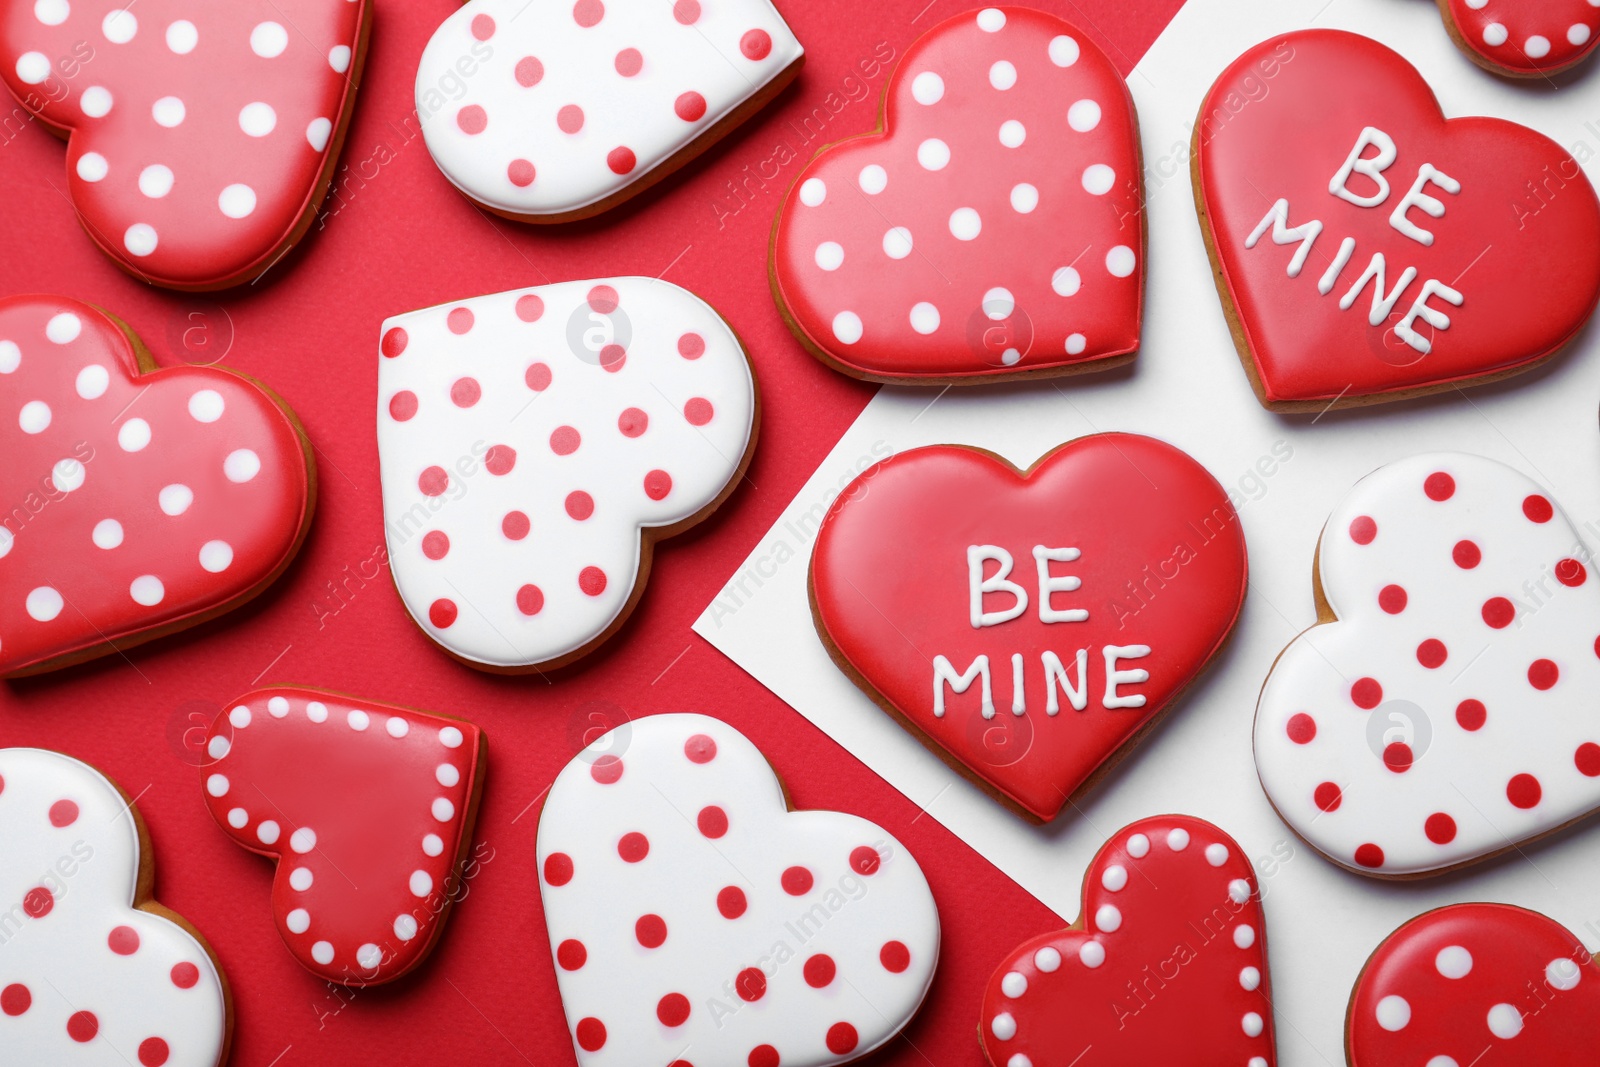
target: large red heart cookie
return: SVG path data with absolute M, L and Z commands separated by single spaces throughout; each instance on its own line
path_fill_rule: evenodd
M 201 771 L 206 802 L 219 826 L 240 846 L 277 860 L 272 897 L 274 918 L 287 947 L 304 967 L 329 981 L 360 987 L 398 979 L 421 963 L 440 936 L 451 905 L 466 894 L 463 873 L 482 787 L 486 737 L 470 722 L 314 690 L 276 687 L 247 694 L 214 721 L 205 738 L 209 760 Z
M 1561 146 L 1531 129 L 1494 118 L 1445 119 L 1429 86 L 1401 56 L 1368 38 L 1340 31 L 1310 30 L 1275 37 L 1247 51 L 1221 74 L 1203 104 L 1195 126 L 1192 162 L 1196 201 L 1221 296 L 1244 367 L 1263 405 L 1289 411 L 1392 400 L 1513 375 L 1550 358 L 1579 332 L 1600 299 L 1600 202 L 1578 163 Z
M 1051 14 L 1009 6 L 960 15 L 935 27 L 909 48 L 885 87 L 881 130 L 823 149 L 785 195 L 774 229 L 770 269 L 774 294 L 791 328 L 811 352 L 837 370 L 866 380 L 938 384 L 1108 368 L 1130 360 L 1138 346 L 1144 271 L 1144 225 L 1140 152 L 1132 97 L 1116 67 L 1082 32 Z
M 1082 912 L 1075 926 L 1026 941 L 997 968 L 984 995 L 979 1036 L 989 1063 L 997 1067 L 1120 1067 L 1167 1064 L 1269 1067 L 1276 1062 L 1264 914 L 1251 862 L 1229 836 L 1208 822 L 1181 814 L 1147 818 L 1123 828 L 1096 854 L 1085 875 Z
M 1477 64 L 1496 73 L 1518 78 L 1542 78 L 1571 68 L 1586 59 L 1600 43 L 1600 5 L 1591 0 L 1438 0 L 1438 4 L 1454 42 Z
M 1600 1030 L 1600 967 L 1576 936 L 1544 915 L 1505 904 L 1467 903 L 1443 907 L 1412 919 L 1389 936 L 1370 957 L 1353 990 L 1346 1016 L 1346 1051 L 1349 1067 L 1524 1067 L 1588 1067 L 1596 1061 L 1595 1042 Z
M 356 94 L 371 18 L 370 0 L 230 0 L 221 4 L 188 0 L 0 0 L 0 76 L 23 107 L 51 131 L 68 137 L 66 189 L 88 234 L 121 268 L 153 284 L 188 290 L 216 289 L 255 279 L 307 231 L 328 186 Z
M 835 501 L 821 525 L 810 573 L 813 613 L 819 634 L 838 665 L 879 704 L 947 757 L 1035 818 L 1049 819 L 1176 701 L 1221 646 L 1237 620 L 1247 585 L 1244 535 L 1226 493 L 1203 467 L 1177 448 L 1147 437 L 1105 433 L 1068 442 L 1023 473 L 991 453 L 957 446 L 934 446 L 903 452 L 868 469 Z
M 128 647 L 217 616 L 260 592 L 286 567 L 298 549 L 314 509 L 315 472 L 308 445 L 290 410 L 261 384 L 222 369 L 189 366 L 160 369 L 124 325 L 100 310 L 65 298 L 30 296 L 0 299 L 0 490 L 9 509 L 0 519 L 0 675 L 13 676 L 47 670 Z

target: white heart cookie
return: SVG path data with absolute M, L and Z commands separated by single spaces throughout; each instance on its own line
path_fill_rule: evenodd
M 0 1062 L 22 1065 L 80 1065 L 84 1067 L 216 1067 L 228 1044 L 230 1013 L 222 979 L 205 945 L 146 897 L 151 875 L 132 805 L 108 779 L 84 763 L 51 750 L 0 748 L 0 912 Z
M 910 1020 L 926 994 L 937 962 L 940 921 L 924 874 L 906 848 L 874 823 L 839 812 L 789 811 L 772 767 L 746 737 L 718 719 L 690 714 L 662 714 L 625 723 L 580 752 L 559 775 L 542 808 L 537 845 L 543 903 L 561 994 L 580 1065 L 627 1067 L 685 1061 L 704 1067 L 810 1067 L 853 1061 L 888 1041 Z
M 416 110 L 427 147 L 444 175 L 470 198 L 498 212 L 535 221 L 562 221 L 596 214 L 661 177 L 774 96 L 798 73 L 804 54 L 798 42 L 769 0 L 558 0 L 530 5 L 526 0 L 472 0 L 442 22 L 422 54 L 415 85 Z
M 631 611 L 648 566 L 650 545 L 703 519 L 734 488 L 755 441 L 756 397 L 750 365 L 738 338 L 711 307 L 684 289 L 655 279 L 637 277 L 563 283 L 475 298 L 394 317 L 384 323 L 379 360 L 378 436 L 389 561 L 402 599 L 422 629 L 457 657 L 490 670 L 523 670 L 571 662 L 605 639 Z
M 1600 610 L 1593 560 L 1573 526 L 1541 487 L 1516 470 L 1482 457 L 1451 453 L 1414 456 L 1385 466 L 1359 482 L 1334 511 L 1322 533 L 1316 561 L 1324 623 L 1303 633 L 1282 653 L 1263 687 L 1255 725 L 1255 755 L 1263 787 L 1282 817 L 1307 841 L 1344 867 L 1384 877 L 1428 874 L 1474 861 L 1559 828 L 1600 806 L 1600 724 L 1591 707 L 1600 682 Z

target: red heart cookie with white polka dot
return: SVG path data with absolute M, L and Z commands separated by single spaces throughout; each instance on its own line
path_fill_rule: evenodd
M 471 0 L 441 23 L 421 56 L 415 83 L 416 106 L 427 147 L 446 178 L 468 197 L 499 214 L 529 222 L 561 222 L 593 216 L 646 189 L 686 163 L 764 106 L 797 76 L 804 59 L 801 46 L 769 0 L 557 0 L 531 5 L 524 0 Z
M 397 316 L 385 321 L 380 345 L 378 435 L 389 560 L 401 598 L 423 631 L 462 662 L 491 671 L 523 671 L 569 664 L 619 629 L 643 592 L 654 543 L 701 522 L 733 491 L 749 461 L 756 437 L 757 401 L 750 363 L 736 335 L 713 309 L 688 291 L 650 277 L 562 283 L 486 296 Z
M 939 919 L 918 862 L 882 828 L 856 816 L 826 811 L 788 811 L 783 789 L 760 751 L 723 721 L 696 714 L 663 714 L 627 722 L 584 749 L 561 772 L 543 805 L 537 843 L 543 905 L 562 1000 L 581 1067 L 687 1064 L 708 1067 L 820 1067 L 854 1061 L 888 1042 L 914 1016 L 931 982 L 939 950 Z
M 302 541 L 314 508 L 315 473 L 307 442 L 288 407 L 255 380 L 215 367 L 158 367 L 125 326 L 98 308 L 64 298 L 31 296 L 0 299 L 0 488 L 9 509 L 0 525 L 0 675 L 14 676 L 48 670 L 122 649 L 216 617 L 259 593 L 287 567 Z
M 0 76 L 19 102 L 48 129 L 68 138 L 66 188 L 88 235 L 118 266 L 144 281 L 181 290 L 217 289 L 253 280 L 275 263 L 307 231 L 327 188 L 355 99 L 371 18 L 370 0 L 232 0 L 223 4 L 188 0 L 3 0 L 0 4 Z
M 1505 904 L 1467 902 L 1430 911 L 1404 924 L 1382 943 L 1367 962 L 1353 989 L 1346 1016 L 1346 1048 L 1349 1067 L 1523 1067 L 1587 1067 L 1595 1062 L 1595 1036 L 1600 1033 L 1600 967 L 1575 935 L 1544 915 Z
M 1305 632 L 1281 654 L 1263 688 L 1255 723 L 1255 755 L 1263 787 L 1290 827 L 1337 863 L 1363 873 L 1400 877 L 1433 873 L 1485 858 L 1556 830 L 1600 807 L 1600 732 L 1591 699 L 1600 682 L 1600 592 L 1582 537 L 1544 489 L 1518 471 L 1485 457 L 1443 452 L 1390 463 L 1359 482 L 1333 512 L 1319 540 L 1314 577 L 1321 624 Z
M 1543 78 L 1570 68 L 1585 60 L 1600 43 L 1600 3 L 1595 0 L 1438 0 L 1438 4 L 1454 42 L 1477 64 L 1493 72 L 1519 78 Z
M 423 961 L 441 934 L 452 903 L 464 895 L 459 871 L 469 849 L 482 786 L 486 738 L 472 723 L 315 690 L 276 687 L 247 694 L 213 722 L 205 737 L 208 760 L 200 772 L 208 808 L 225 833 L 241 846 L 277 861 L 271 901 L 278 930 L 296 960 L 317 976 L 349 986 L 377 985 L 403 976 Z
M 1098 851 L 1085 874 L 1082 913 L 1074 926 L 1027 941 L 1003 962 L 990 980 L 983 1000 L 980 1040 L 992 1067 L 1122 1067 L 1126 1065 L 1193 1064 L 1269 1067 L 1276 1063 L 1264 914 L 1251 862 L 1228 835 L 1208 822 L 1188 816 L 1168 815 L 1141 820 L 1121 829 Z
M 203 939 L 184 919 L 152 900 L 153 863 L 148 836 L 133 802 L 100 772 L 69 756 L 41 749 L 0 748 L 0 866 L 0 1009 L 0 1056 L 9 1066 L 76 1065 L 84 1067 L 215 1067 L 226 1058 L 232 1025 L 231 1000 L 226 982 Z
M 1129 361 L 1138 347 L 1144 274 L 1144 221 L 1140 150 L 1133 101 L 1117 68 L 1081 31 L 1049 13 L 1011 6 L 960 15 L 935 27 L 909 47 L 885 86 L 882 131 L 827 147 L 805 168 L 782 202 L 772 238 L 771 281 L 781 312 L 806 348 L 833 368 L 865 380 L 919 384 L 958 383 L 1109 368 Z

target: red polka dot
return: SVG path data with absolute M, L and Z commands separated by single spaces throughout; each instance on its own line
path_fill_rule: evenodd
M 696 122 L 705 115 L 707 108 L 706 101 L 700 93 L 693 91 L 687 91 L 676 98 L 674 105 L 674 110 L 677 116 L 685 122 Z
M 1456 565 L 1463 569 L 1472 569 L 1478 566 L 1481 561 L 1481 550 L 1472 540 L 1462 540 L 1457 542 L 1452 551 L 1452 557 Z
M 1482 605 L 1481 614 L 1484 622 L 1492 628 L 1499 629 L 1504 628 L 1514 621 L 1515 615 L 1515 608 L 1511 601 L 1504 597 L 1492 597 Z
M 471 20 L 471 31 L 473 36 L 480 41 L 488 40 L 495 33 L 496 25 L 492 17 L 486 14 L 478 14 Z
M 908 947 L 898 940 L 890 940 L 881 947 L 879 954 L 880 963 L 887 970 L 893 973 L 902 973 L 908 968 L 910 961 L 910 955 Z
M 1423 667 L 1430 669 L 1436 669 L 1444 664 L 1449 656 L 1446 646 L 1438 639 L 1431 638 L 1419 643 L 1416 652 L 1416 658 Z
M 1580 562 L 1571 558 L 1565 558 L 1557 563 L 1555 567 L 1555 575 L 1562 584 L 1569 587 L 1579 587 L 1586 581 L 1586 570 Z
M 763 1044 L 752 1049 L 747 1058 L 748 1067 L 780 1067 L 780 1058 L 776 1048 L 769 1044 Z
M 1549 500 L 1540 494 L 1532 494 L 1525 498 L 1522 504 L 1522 511 L 1527 518 L 1536 523 L 1545 523 L 1553 517 L 1553 507 Z
M 702 765 L 710 762 L 717 755 L 717 746 L 715 742 L 710 736 L 703 734 L 696 734 L 689 737 L 684 744 L 684 754 L 691 762 Z
M 578 25 L 585 28 L 592 27 L 601 21 L 605 13 L 605 9 L 601 0 L 577 0 L 573 8 L 573 16 Z
M 526 56 L 518 61 L 515 67 L 515 76 L 518 83 L 525 87 L 532 87 L 541 81 L 545 73 L 543 64 L 539 59 L 533 56 Z
M 677 993 L 670 993 L 661 998 L 656 1009 L 657 1017 L 662 1024 L 669 1027 L 677 1027 L 686 1022 L 690 1014 L 690 1003 L 684 995 Z
M 609 152 L 606 158 L 608 168 L 618 175 L 623 175 L 631 172 L 636 165 L 636 157 L 633 151 L 624 146 L 619 146 Z
M 537 586 L 532 584 L 523 584 L 516 593 L 516 604 L 520 613 L 526 616 L 535 616 L 543 609 L 545 599 L 541 589 Z
M 700 811 L 697 818 L 697 825 L 702 835 L 711 839 L 718 839 L 725 835 L 728 829 L 728 818 L 726 812 L 720 806 L 710 805 Z
M 459 128 L 464 132 L 470 135 L 475 135 L 485 131 L 487 124 L 487 115 L 484 108 L 474 104 L 462 108 L 457 112 L 456 120 Z
M 67 1033 L 75 1042 L 86 1043 L 93 1040 L 98 1035 L 99 1021 L 91 1011 L 78 1011 L 70 1016 L 67 1022 Z
M 575 428 L 569 425 L 563 425 L 556 428 L 550 435 L 549 442 L 552 451 L 558 455 L 570 455 L 580 447 L 581 441 L 581 435 Z
M 1319 809 L 1325 812 L 1336 811 L 1342 802 L 1342 791 L 1339 786 L 1332 782 L 1323 782 L 1316 787 L 1313 799 Z
M 519 188 L 525 188 L 534 182 L 536 175 L 536 170 L 533 164 L 524 158 L 513 159 L 508 165 L 507 172 L 508 180 L 515 186 Z
M 814 883 L 814 878 L 810 870 L 802 866 L 791 866 L 782 873 L 781 883 L 785 892 L 793 896 L 800 896 L 810 891 Z
M 560 852 L 556 852 L 549 855 L 544 862 L 544 876 L 546 883 L 554 887 L 564 886 L 570 881 L 574 873 L 574 865 L 570 856 Z
M 1386 746 L 1382 755 L 1383 761 L 1389 770 L 1396 773 L 1403 773 L 1410 769 L 1414 761 L 1414 754 L 1410 746 L 1402 742 L 1395 742 Z
M 1456 486 L 1453 477 L 1446 472 L 1434 472 L 1427 477 L 1424 484 L 1424 491 L 1430 499 L 1441 502 L 1449 499 L 1453 496 Z
M 557 115 L 558 127 L 565 133 L 574 134 L 580 131 L 584 124 L 584 114 L 580 106 L 569 104 L 560 108 Z
M 1316 737 L 1317 729 L 1315 720 L 1307 713 L 1301 712 L 1293 715 L 1288 721 L 1286 728 L 1287 735 L 1293 743 L 1301 745 L 1310 743 Z
M 579 587 L 587 596 L 598 596 L 603 593 L 608 583 L 605 573 L 598 567 L 591 566 L 583 568 L 579 576 Z
M 525 372 L 525 382 L 529 388 L 535 391 L 542 391 L 550 386 L 552 379 L 552 372 L 548 365 L 541 362 L 537 362 L 530 365 Z
M 1362 545 L 1370 544 L 1375 538 L 1377 531 L 1375 520 L 1367 516 L 1360 516 L 1352 520 L 1348 532 L 1355 543 Z
M 841 1055 L 848 1053 L 856 1048 L 859 1040 L 857 1030 L 849 1022 L 837 1022 L 829 1028 L 826 1035 L 826 1045 L 833 1053 Z
M 622 345 L 613 343 L 604 346 L 601 350 L 599 356 L 599 362 L 602 369 L 610 373 L 616 373 L 622 369 L 626 361 L 626 351 Z
M 1384 587 L 1379 593 L 1378 602 L 1382 610 L 1389 614 L 1399 614 L 1407 607 L 1408 597 L 1404 588 L 1395 584 L 1391 584 Z
M 409 390 L 401 390 L 393 395 L 389 403 L 389 412 L 392 418 L 396 421 L 402 422 L 410 420 L 416 413 L 418 409 L 418 399 L 415 393 Z
M 865 876 L 871 876 L 877 872 L 882 862 L 880 854 L 875 847 L 862 845 L 852 850 L 849 857 L 849 867 L 858 874 Z
M 578 521 L 584 521 L 590 518 L 593 514 L 595 506 L 592 496 L 586 492 L 580 490 L 570 493 L 565 500 L 565 510 L 570 517 Z
M 642 68 L 642 54 L 635 48 L 625 48 L 617 53 L 614 60 L 614 66 L 618 74 L 624 77 L 632 77 L 638 74 Z
M 489 473 L 496 476 L 503 476 L 507 474 L 514 468 L 516 460 L 516 451 L 508 445 L 496 444 L 489 449 L 485 455 L 485 466 Z
M 692 360 L 700 358 L 704 353 L 706 346 L 704 339 L 699 333 L 689 332 L 681 335 L 677 343 L 678 352 L 684 358 Z
M 591 776 L 598 784 L 614 784 L 622 776 L 624 768 L 623 762 L 618 756 L 607 754 L 599 757 L 591 766 L 590 770 Z
M 469 377 L 462 377 L 452 384 L 450 393 L 452 401 L 457 407 L 468 408 L 474 406 L 481 398 L 481 387 L 475 378 Z
M 640 409 L 635 407 L 631 407 L 624 410 L 618 418 L 618 428 L 623 435 L 630 438 L 637 438 L 645 432 L 648 426 L 648 415 Z
M 539 320 L 543 315 L 545 308 L 542 298 L 536 294 L 528 293 L 518 298 L 515 305 L 515 312 L 519 320 L 532 323 Z
M 837 969 L 834 960 L 826 954 L 816 954 L 807 959 L 803 968 L 803 973 L 806 983 L 814 988 L 823 988 L 827 986 L 834 980 Z
M 1535 688 L 1542 691 L 1552 688 L 1559 679 L 1559 668 L 1554 662 L 1548 659 L 1539 659 L 1530 664 L 1527 674 L 1530 684 Z
M 1434 813 L 1425 820 L 1425 834 L 1433 843 L 1442 845 L 1447 844 L 1454 840 L 1457 832 L 1457 827 L 1454 820 L 1450 815 L 1443 813 Z
M 509 512 L 503 517 L 501 525 L 503 534 L 510 540 L 521 540 L 529 533 L 531 526 L 528 516 L 520 510 L 514 510 Z
M 1369 677 L 1364 677 L 1359 679 L 1352 685 L 1350 693 L 1352 701 L 1359 707 L 1368 710 L 1375 708 L 1383 701 L 1383 691 L 1381 686 L 1376 680 Z
M 591 288 L 587 295 L 587 301 L 591 309 L 597 313 L 604 315 L 608 315 L 615 311 L 620 303 L 619 295 L 615 289 L 608 285 L 598 285 Z
M 617 845 L 618 854 L 626 863 L 638 863 L 648 856 L 650 847 L 648 839 L 644 834 L 635 831 L 624 834 Z
M 1542 797 L 1542 787 L 1535 776 L 1525 773 L 1519 773 L 1511 778 L 1506 787 L 1506 795 L 1511 804 L 1520 809 L 1530 809 L 1537 805 Z
M 1587 742 L 1580 745 L 1575 752 L 1574 759 L 1575 766 L 1584 775 L 1588 777 L 1600 777 L 1600 745 L 1592 742 Z
M 175 987 L 185 989 L 193 988 L 199 982 L 199 969 L 195 964 L 188 962 L 182 962 L 173 966 L 170 973 L 170 978 Z
M 574 1032 L 578 1045 L 586 1051 L 593 1052 L 602 1048 L 606 1041 L 606 1028 L 598 1018 L 586 1017 L 579 1021 Z M 591 0 L 580 0 L 580 7 Z M 599 7 L 598 0 L 593 0 L 594 6 Z
M 701 16 L 701 7 L 697 0 L 676 0 L 673 6 L 673 14 L 676 21 L 684 25 L 693 25 Z
M 48 816 L 52 825 L 58 828 L 64 828 L 76 822 L 80 814 L 78 805 L 72 800 L 63 799 L 54 803 L 49 810 Z
M 450 543 L 448 536 L 441 531 L 434 530 L 427 533 L 424 537 L 422 543 L 422 550 L 425 556 L 432 560 L 442 559 L 448 554 Z
M 1468 731 L 1475 731 L 1481 728 L 1486 720 L 1486 707 L 1481 701 L 1474 699 L 1467 699 L 1458 704 L 1455 714 L 1456 720 L 1461 727 Z
M 1382 868 L 1384 860 L 1384 853 L 1380 847 L 1372 843 L 1366 843 L 1357 847 L 1354 856 L 1355 862 L 1360 866 L 1372 869 Z
M 690 424 L 697 426 L 706 425 L 712 418 L 714 413 L 712 404 L 704 398 L 696 397 L 691 399 L 685 404 L 684 411 L 685 417 Z
M 455 622 L 458 616 L 458 609 L 456 604 L 448 598 L 441 598 L 434 601 L 429 607 L 429 621 L 437 629 L 447 629 Z
M 766 58 L 771 52 L 771 38 L 765 31 L 758 29 L 752 29 L 742 36 L 740 42 L 740 51 L 748 60 L 759 61 Z
M 392 358 L 397 357 L 403 353 L 408 343 L 408 334 L 402 327 L 393 327 L 384 333 L 380 345 L 381 352 L 385 357 Z
M 142 1067 L 163 1067 L 168 1061 L 170 1053 L 169 1047 L 166 1041 L 158 1037 L 152 1037 L 142 1041 L 138 1048 L 138 1058 Z
M 735 980 L 735 988 L 739 997 L 746 1002 L 755 1002 L 759 1000 L 765 995 L 767 988 L 767 978 L 759 968 L 751 967 L 740 971 Z
M 667 937 L 667 929 L 665 921 L 659 915 L 647 914 L 637 920 L 635 926 L 636 939 L 641 946 L 652 949 L 660 947 L 665 941 Z
M 55 901 L 53 895 L 50 890 L 42 886 L 38 886 L 28 891 L 23 898 L 23 907 L 26 914 L 35 919 L 43 918 L 52 911 Z
M 581 941 L 574 939 L 568 939 L 561 942 L 556 952 L 558 964 L 565 970 L 572 971 L 582 968 L 587 960 L 587 950 Z
M 0 1011 L 9 1016 L 18 1016 L 28 1011 L 32 1001 L 31 992 L 26 986 L 19 983 L 13 983 L 0 990 Z
M 743 915 L 747 908 L 747 899 L 742 889 L 736 886 L 727 886 L 717 893 L 717 907 L 720 914 L 727 919 L 736 919 Z
M 643 484 L 646 495 L 652 500 L 657 501 L 665 499 L 671 492 L 673 483 L 670 474 L 657 468 L 646 473 Z
M 138 933 L 131 927 L 123 925 L 114 928 L 108 936 L 108 946 L 113 953 L 124 956 L 128 956 L 136 953 L 140 945 L 140 939 Z

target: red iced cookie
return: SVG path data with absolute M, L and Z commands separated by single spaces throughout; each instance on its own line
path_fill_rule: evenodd
M 1600 5 L 1591 0 L 1437 0 L 1454 42 L 1477 64 L 1493 72 L 1517 78 L 1540 78 L 1571 68 L 1589 56 L 1600 41 Z

